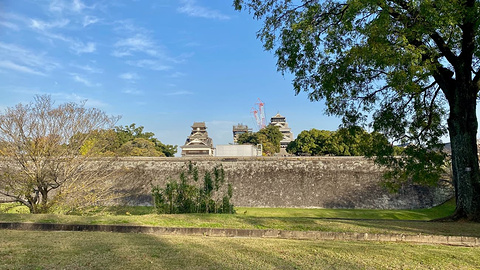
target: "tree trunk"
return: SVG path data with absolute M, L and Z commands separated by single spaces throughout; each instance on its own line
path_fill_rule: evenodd
M 480 221 L 480 179 L 476 137 L 478 124 L 476 114 L 476 91 L 474 87 L 470 87 L 460 84 L 456 88 L 449 99 L 450 109 L 450 113 L 448 121 L 448 126 L 451 143 L 452 155 L 452 159 L 453 181 L 455 189 L 456 199 L 456 210 L 453 216 L 454 219 L 466 219 L 474 221 Z

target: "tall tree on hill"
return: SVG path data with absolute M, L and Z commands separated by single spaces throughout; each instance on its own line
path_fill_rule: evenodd
M 106 194 L 108 187 L 106 181 L 113 175 L 109 169 L 112 159 L 106 159 L 91 161 L 88 157 L 95 156 L 101 140 L 90 140 L 89 134 L 94 134 L 96 130 L 111 129 L 119 117 L 110 117 L 100 110 L 92 108 L 85 108 L 84 104 L 68 103 L 56 106 L 49 96 L 37 96 L 34 102 L 26 105 L 20 104 L 14 107 L 6 109 L 4 113 L 0 113 L 0 142 L 3 159 L 0 165 L 0 193 L 27 206 L 31 213 L 43 213 L 48 211 L 50 207 L 62 200 L 69 200 L 73 205 L 80 201 L 95 200 Z
M 253 12 L 255 19 L 264 19 L 264 27 L 257 33 L 267 50 L 275 50 L 278 69 L 283 72 L 288 71 L 294 74 L 293 85 L 296 93 L 307 91 L 312 101 L 325 100 L 328 114 L 343 116 L 344 124 L 361 123 L 370 118 L 374 129 L 402 143 L 411 143 L 402 158 L 390 158 L 393 149 L 382 148 L 376 162 L 393 167 L 392 180 L 400 184 L 405 181 L 421 182 L 425 179 L 431 182 L 440 176 L 443 157 L 439 150 L 440 138 L 449 133 L 452 149 L 453 181 L 456 193 L 456 210 L 452 218 L 480 221 L 480 176 L 476 142 L 477 126 L 476 106 L 480 85 L 480 52 L 479 48 L 480 32 L 480 0 L 420 0 L 416 1 L 396 0 L 258 0 L 234 0 L 235 8 L 239 10 L 245 7 Z

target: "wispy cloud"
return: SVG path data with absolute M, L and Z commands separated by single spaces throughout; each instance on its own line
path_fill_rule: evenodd
M 85 16 L 83 20 L 83 27 L 87 27 L 89 25 L 94 24 L 100 21 L 101 20 L 93 16 Z
M 136 52 L 141 52 L 156 57 L 161 55 L 159 51 L 158 46 L 148 37 L 142 34 L 136 34 L 135 36 L 127 38 L 122 39 L 116 42 L 113 46 L 116 48 L 112 54 L 116 57 L 122 57 L 131 55 Z
M 71 64 L 71 66 L 76 68 L 80 69 L 89 73 L 95 73 L 99 74 L 103 73 L 103 70 L 99 68 L 93 67 L 89 65 L 81 65 Z
M 127 94 L 132 95 L 142 95 L 143 93 L 144 92 L 139 90 L 133 89 L 126 89 L 121 92 Z
M 8 69 L 10 70 L 37 75 L 45 76 L 46 74 L 42 73 L 44 72 L 37 71 L 29 67 L 21 65 L 8 61 L 0 61 L 0 68 Z
M 49 9 L 50 11 L 60 13 L 67 12 L 80 13 L 84 11 L 82 10 L 89 9 L 94 9 L 96 5 L 88 6 L 82 1 L 80 0 L 67 1 L 63 0 L 53 0 L 50 2 Z
M 119 78 L 130 81 L 137 80 L 141 77 L 137 76 L 139 75 L 135 73 L 124 73 L 119 75 Z
M 185 76 L 187 74 L 180 72 L 175 72 L 171 74 L 168 76 L 172 78 L 177 78 Z
M 71 75 L 74 81 L 81 83 L 88 87 L 98 87 L 102 85 L 98 83 L 93 83 L 87 79 L 79 75 L 80 74 L 71 73 Z
M 4 43 L 0 42 L 0 59 L 2 59 L 2 68 L 12 70 L 38 75 L 45 75 L 50 71 L 61 66 L 53 60 L 45 57 L 44 53 L 33 52 L 16 45 L 12 44 Z
M 209 8 L 198 5 L 195 0 L 181 0 L 182 5 L 176 10 L 181 13 L 186 14 L 189 16 L 194 17 L 198 17 L 212 19 L 216 19 L 225 20 L 230 19 L 230 17 L 226 15 L 221 13 L 220 11 L 211 9 Z
M 172 67 L 164 64 L 160 60 L 142 59 L 144 60 L 128 61 L 126 62 L 127 64 L 138 67 L 143 68 L 159 71 L 164 71 L 172 69 Z
M 76 41 L 72 41 L 71 44 L 70 49 L 74 51 L 77 54 L 87 53 L 91 53 L 96 51 L 96 47 L 95 43 L 91 42 L 87 42 L 85 45 L 83 42 Z
M 0 21 L 0 27 L 5 27 L 16 31 L 20 30 L 20 27 L 16 24 L 9 22 L 4 21 Z
M 89 107 L 102 108 L 109 107 L 109 104 L 99 100 L 82 96 L 75 93 L 69 93 L 56 92 L 52 93 L 45 93 L 50 95 L 60 102 L 65 101 L 75 102 L 77 103 L 84 102 L 86 101 L 85 105 Z
M 40 30 L 46 30 L 54 28 L 62 28 L 68 25 L 71 22 L 67 19 L 55 20 L 56 21 L 47 22 L 40 20 L 35 19 L 31 19 L 30 27 Z
M 171 92 L 164 94 L 167 96 L 172 96 L 187 95 L 192 95 L 193 93 L 193 92 L 181 90 L 177 91 Z
M 70 45 L 69 46 L 70 50 L 74 52 L 75 54 L 92 53 L 96 51 L 96 44 L 93 42 L 89 42 L 85 43 L 81 41 L 72 38 L 59 34 L 53 33 L 49 31 L 46 29 L 37 28 L 40 34 L 41 34 L 50 39 L 57 40 L 59 40 L 65 42 Z

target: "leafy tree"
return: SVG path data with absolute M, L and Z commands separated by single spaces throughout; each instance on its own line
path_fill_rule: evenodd
M 163 152 L 157 150 L 155 146 L 155 143 L 149 140 L 142 138 L 135 138 L 134 140 L 128 141 L 122 145 L 118 151 L 118 153 L 122 156 L 147 156 L 152 157 L 161 156 L 165 156 Z
M 325 100 L 328 114 L 343 116 L 345 125 L 367 122 L 370 118 L 373 129 L 394 140 L 410 145 L 401 157 L 391 158 L 394 149 L 383 148 L 377 155 L 376 163 L 390 166 L 395 172 L 390 180 L 400 185 L 406 181 L 419 182 L 433 182 L 441 176 L 445 156 L 440 150 L 440 138 L 448 132 L 451 141 L 453 181 L 456 193 L 456 210 L 452 218 L 480 221 L 480 177 L 476 141 L 477 127 L 476 105 L 480 86 L 480 53 L 479 46 L 480 0 L 439 0 L 433 1 L 373 0 L 234 0 L 235 8 L 240 10 L 245 7 L 251 11 L 256 19 L 264 19 L 264 27 L 257 33 L 267 50 L 275 50 L 278 69 L 283 72 L 290 71 L 294 76 L 293 85 L 295 92 L 306 91 L 312 101 Z
M 2 153 L 4 157 L 0 166 L 0 193 L 13 199 L 27 206 L 31 213 L 45 213 L 53 206 L 63 200 L 68 200 L 77 202 L 81 200 L 98 201 L 103 193 L 104 181 L 112 176 L 110 166 L 113 159 L 105 159 L 91 162 L 87 159 L 96 154 L 102 147 L 100 140 L 93 140 L 90 136 L 81 134 L 94 134 L 99 130 L 112 128 L 119 117 L 109 117 L 102 111 L 92 108 L 85 108 L 84 104 L 68 103 L 56 106 L 49 96 L 36 96 L 34 102 L 26 105 L 19 104 L 14 107 L 8 108 L 0 116 L 0 142 Z
M 305 130 L 300 133 L 295 140 L 290 143 L 287 147 L 287 152 L 299 155 L 304 154 L 313 155 L 311 156 L 334 154 L 332 145 L 333 141 L 334 132 L 330 131 L 322 130 L 312 129 L 308 131 Z
M 162 156 L 173 157 L 177 151 L 177 146 L 170 145 L 166 145 L 162 143 L 156 138 L 154 133 L 150 132 L 144 132 L 144 127 L 142 126 L 136 127 L 136 123 L 133 123 L 129 126 L 117 126 L 114 130 L 117 136 L 116 143 L 113 150 L 115 151 L 119 151 L 121 155 L 146 156 Z M 152 142 L 147 144 L 147 141 Z
M 287 152 L 299 155 L 305 155 L 305 154 L 314 156 L 323 155 L 346 156 L 356 156 L 371 155 L 375 152 L 372 146 L 379 147 L 379 143 L 383 143 L 383 147 L 387 147 L 390 148 L 390 145 L 384 136 L 374 133 L 369 133 L 359 127 L 353 127 L 349 128 L 341 128 L 336 131 L 331 131 L 312 129 L 308 131 L 302 131 L 295 140 L 290 143 L 287 148 Z
M 278 126 L 269 125 L 255 133 L 245 133 L 240 135 L 237 141 L 238 144 L 254 144 L 252 145 L 262 144 L 263 154 L 269 156 L 280 151 L 280 142 L 283 138 L 283 134 L 279 130 Z
M 88 150 L 95 152 L 97 156 L 147 156 L 156 157 L 165 156 L 170 157 L 174 156 L 177 151 L 177 146 L 162 144 L 157 138 L 153 137 L 155 133 L 149 132 L 143 132 L 144 128 L 143 126 L 136 127 L 135 123 L 124 127 L 118 126 L 113 129 L 105 130 L 96 130 L 92 131 L 88 134 L 77 134 L 76 137 L 89 136 L 81 150 L 82 151 Z M 100 142 L 101 148 L 92 149 L 92 145 L 97 144 Z

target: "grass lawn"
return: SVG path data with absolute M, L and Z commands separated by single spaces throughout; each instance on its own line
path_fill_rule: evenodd
M 0 230 L 0 269 L 478 269 L 480 262 L 480 248 L 459 247 L 388 242 L 364 242 L 320 241 L 250 238 L 230 238 L 98 232 L 56 232 Z M 90 224 L 114 224 L 177 227 L 201 227 L 226 228 L 301 230 L 370 233 L 433 234 L 480 237 L 480 224 L 467 222 L 427 222 L 429 220 L 449 215 L 455 209 L 452 201 L 436 208 L 416 210 L 277 209 L 255 208 L 236 208 L 237 215 L 206 214 L 156 215 L 152 207 L 108 207 L 71 215 L 55 214 L 28 214 L 25 208 L 14 204 L 0 204 L 0 222 L 24 222 Z
M 230 215 L 218 214 L 191 214 L 163 215 L 153 214 L 153 207 L 115 207 L 95 209 L 81 215 L 41 214 L 35 215 L 22 213 L 27 209 L 11 204 L 0 205 L 0 221 L 7 222 L 65 223 L 70 224 L 112 224 L 175 227 L 197 227 L 251 229 L 269 229 L 311 231 L 374 233 L 415 234 L 430 234 L 480 237 L 480 224 L 467 222 L 425 222 L 432 219 L 449 215 L 454 209 L 454 202 L 449 202 L 443 205 L 431 209 L 411 210 L 369 210 L 355 209 L 351 210 L 343 209 L 283 209 L 261 208 L 237 208 L 237 214 Z
M 354 242 L 322 241 L 308 241 L 273 239 L 225 238 L 182 236 L 166 236 L 143 234 L 128 234 L 97 232 L 40 232 L 0 230 L 0 269 L 478 269 L 480 262 L 480 248 L 455 247 L 436 245 L 420 245 L 400 243 Z

